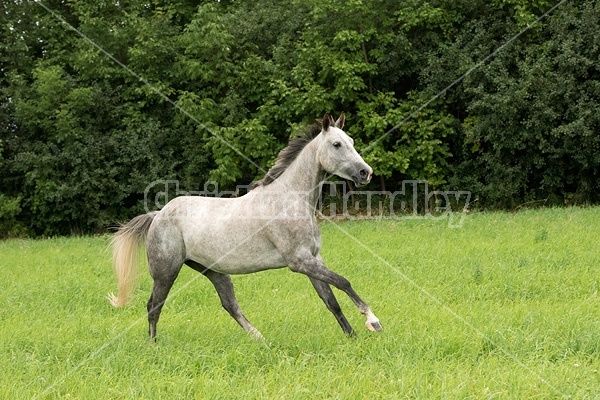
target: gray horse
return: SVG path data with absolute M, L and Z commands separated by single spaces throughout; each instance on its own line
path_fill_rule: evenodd
M 119 228 L 113 238 L 113 264 L 118 280 L 118 296 L 109 294 L 111 303 L 117 307 L 126 304 L 132 293 L 138 266 L 137 256 L 141 242 L 145 239 L 150 272 L 154 282 L 153 290 L 147 305 L 150 337 L 155 338 L 158 319 L 169 292 L 184 263 L 204 275 L 212 282 L 226 311 L 251 335 L 262 338 L 260 333 L 243 314 L 235 296 L 230 274 L 244 274 L 288 266 L 290 270 L 306 275 L 327 307 L 331 311 L 346 334 L 353 335 L 354 331 L 343 314 L 330 286 L 334 286 L 348 295 L 367 319 L 366 326 L 371 331 L 382 330 L 380 322 L 368 306 L 356 293 L 348 280 L 326 268 L 320 254 L 321 238 L 315 212 L 320 192 L 320 184 L 328 173 L 352 180 L 357 186 L 369 183 L 373 172 L 353 147 L 353 140 L 343 131 L 344 117 L 343 112 L 336 122 L 326 113 L 321 124 L 310 126 L 302 137 L 292 139 L 287 147 L 281 151 L 276 162 L 263 179 L 255 183 L 246 195 L 236 198 L 214 198 L 195 196 L 174 197 L 162 210 L 138 216 Z

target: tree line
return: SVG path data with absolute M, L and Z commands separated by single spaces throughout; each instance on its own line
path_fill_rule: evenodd
M 200 190 L 207 181 L 215 181 L 225 190 L 260 178 L 295 130 L 327 112 L 346 112 L 347 130 L 375 173 L 372 188 L 391 190 L 404 179 L 422 179 L 439 189 L 470 190 L 481 208 L 511 208 L 526 202 L 542 200 L 549 205 L 598 203 L 600 152 L 600 3 L 591 0 L 565 1 L 537 22 L 556 2 L 545 0 L 325 0 L 202 0 L 147 0 L 143 1 L 51 0 L 39 2 L 10 1 L 0 2 L 0 235 L 51 235 L 97 232 L 144 211 L 142 201 L 148 183 L 161 179 L 177 180 L 185 190 Z

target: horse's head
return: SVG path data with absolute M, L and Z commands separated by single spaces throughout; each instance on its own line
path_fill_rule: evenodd
M 370 182 L 373 171 L 371 167 L 366 163 L 354 148 L 354 140 L 347 135 L 342 129 L 345 121 L 344 113 L 341 114 L 337 121 L 334 121 L 332 117 L 326 113 L 322 120 L 322 128 L 320 142 L 318 152 L 318 158 L 321 165 L 326 172 L 351 180 L 358 186 L 364 185 Z

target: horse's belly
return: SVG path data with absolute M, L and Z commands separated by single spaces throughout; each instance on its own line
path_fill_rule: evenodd
M 210 268 L 215 271 L 227 274 L 243 274 L 261 271 L 263 270 L 281 268 L 287 265 L 281 254 L 275 253 L 267 255 L 263 254 L 262 256 L 255 258 L 250 258 L 238 255 L 230 258 L 226 257 L 222 260 L 215 261 Z
M 285 267 L 287 263 L 277 249 L 269 241 L 252 241 L 252 243 L 238 243 L 224 239 L 217 243 L 213 242 L 213 244 L 199 243 L 195 245 L 188 246 L 188 252 L 187 257 L 201 264 L 205 267 L 218 272 L 229 274 L 245 274 L 264 270 Z
M 246 204 L 243 198 L 229 199 L 194 197 L 178 197 L 167 205 L 161 213 L 162 217 L 178 226 L 185 248 L 186 258 L 197 262 L 210 269 L 227 274 L 244 274 L 267 269 L 280 268 L 287 265 L 285 259 L 267 236 L 268 227 L 272 222 L 272 216 L 265 218 L 260 208 L 253 204 Z

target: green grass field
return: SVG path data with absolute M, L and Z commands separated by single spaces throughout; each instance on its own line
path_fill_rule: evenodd
M 383 323 L 384 332 L 370 333 L 364 327 L 364 319 L 343 292 L 335 291 L 346 315 L 358 333 L 355 339 L 346 338 L 305 277 L 283 270 L 234 277 L 239 301 L 249 319 L 265 335 L 265 342 L 253 341 L 220 306 L 216 293 L 206 279 L 185 266 L 171 293 L 158 326 L 158 343 L 148 342 L 145 305 L 152 283 L 146 273 L 130 307 L 114 309 L 104 297 L 115 288 L 106 236 L 41 240 L 13 240 L 0 242 L 0 327 L 0 399 L 176 399 L 180 398 L 217 399 L 362 399 L 497 399 L 600 398 L 600 250 L 600 208 L 571 208 L 503 213 L 475 213 L 467 217 L 462 228 L 450 229 L 446 221 L 419 220 L 387 221 L 322 222 L 323 257 L 330 268 L 347 277 Z

